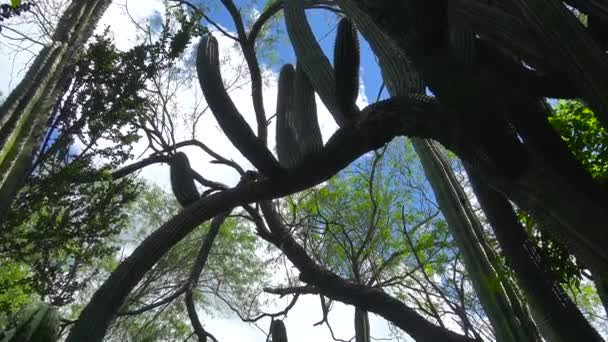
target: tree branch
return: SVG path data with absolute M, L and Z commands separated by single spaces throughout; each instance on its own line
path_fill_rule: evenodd
M 283 225 L 280 218 L 272 206 L 271 202 L 265 201 L 260 204 L 270 230 L 276 237 L 278 242 L 276 245 L 300 271 L 300 280 L 319 289 L 320 294 L 377 314 L 394 323 L 418 341 L 474 341 L 469 338 L 436 326 L 432 324 L 402 302 L 390 296 L 382 290 L 346 281 L 335 274 L 319 266 L 308 256 L 306 252 L 291 236 Z

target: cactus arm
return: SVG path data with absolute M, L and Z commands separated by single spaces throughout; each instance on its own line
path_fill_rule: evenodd
M 531 23 L 537 37 L 546 42 L 546 56 L 552 58 L 561 66 L 589 104 L 594 110 L 603 127 L 608 127 L 608 70 L 608 58 L 603 50 L 585 30 L 583 26 L 561 1 L 527 0 L 516 0 L 512 2 L 522 11 L 527 22 Z
M 217 41 L 212 35 L 206 35 L 201 38 L 198 49 L 197 58 L 197 71 L 200 84 L 209 106 L 223 131 L 235 147 L 265 176 L 272 177 L 280 175 L 284 172 L 272 154 L 255 135 L 236 107 L 227 93 L 222 80 L 220 71 L 218 45 Z
M 294 69 L 291 64 L 287 64 L 281 68 L 278 86 L 277 106 L 276 115 L 277 119 L 276 124 L 276 146 L 278 158 L 283 167 L 290 168 L 296 165 L 299 159 L 299 149 L 293 128 L 289 123 L 289 119 L 293 117 L 294 113 Z
M 200 195 L 195 185 L 189 161 L 186 155 L 182 152 L 178 152 L 173 157 L 170 164 L 170 172 L 171 184 L 174 195 L 182 207 L 186 207 L 200 198 Z
M 345 125 L 347 121 L 340 109 L 336 100 L 335 81 L 333 69 L 328 59 L 323 52 L 315 38 L 306 17 L 304 9 L 305 5 L 303 0 L 291 0 L 285 1 L 284 12 L 288 35 L 293 46 L 299 62 L 303 67 L 315 90 L 319 95 L 321 99 L 332 115 L 339 126 Z
M 251 83 L 252 98 L 254 110 L 256 117 L 258 137 L 266 146 L 267 138 L 267 124 L 266 115 L 263 103 L 263 85 L 260 68 L 257 57 L 255 53 L 255 40 L 248 38 L 242 18 L 238 8 L 232 0 L 222 0 L 223 5 L 228 11 L 232 18 L 236 28 L 238 37 L 238 41 L 240 45 L 250 73 Z
M 358 95 L 359 83 L 360 50 L 357 32 L 349 19 L 344 18 L 339 21 L 334 51 L 334 72 L 336 84 L 336 94 L 338 106 L 347 119 L 354 119 L 350 115 L 355 115 L 359 112 L 355 103 Z
M 294 97 L 295 105 L 293 118 L 289 118 L 289 122 L 295 133 L 295 137 L 300 149 L 301 159 L 305 158 L 318 151 L 323 147 L 323 144 L 317 117 L 317 111 L 315 97 L 315 93 L 310 81 L 302 67 L 298 62 L 295 73 L 294 80 Z

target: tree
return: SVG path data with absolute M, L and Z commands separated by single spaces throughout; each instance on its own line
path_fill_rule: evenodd
M 42 49 L 23 80 L 9 96 L 0 109 L 0 128 L 2 132 L 0 139 L 0 174 L 2 181 L 0 185 L 0 210 L 1 214 L 0 219 L 4 220 L 4 216 L 8 210 L 16 193 L 22 185 L 33 155 L 40 147 L 50 116 L 53 104 L 57 102 L 60 93 L 61 81 L 68 66 L 74 57 L 74 53 L 82 47 L 91 34 L 98 20 L 111 2 L 106 0 L 101 1 L 73 1 L 66 10 L 53 35 L 51 44 Z
M 456 246 L 446 223 L 433 199 L 426 197 L 431 190 L 429 184 L 425 183 L 420 162 L 416 157 L 411 144 L 400 139 L 391 143 L 373 156 L 358 161 L 333 178 L 319 189 L 303 193 L 300 200 L 289 202 L 288 206 L 297 213 L 282 215 L 287 227 L 296 227 L 292 231 L 309 255 L 321 266 L 357 284 L 380 288 L 410 305 L 429 320 L 443 327 L 451 319 L 457 322 L 467 336 L 487 336 L 482 324 L 477 324 L 473 307 L 479 307 L 479 303 L 467 304 L 470 300 L 456 274 L 462 269 L 462 254 Z M 368 340 L 367 313 L 356 308 L 355 315 L 355 330 L 357 339 Z
M 607 238 L 603 228 L 607 218 L 605 192 L 577 160 L 547 120 L 550 112 L 543 100 L 547 97 L 582 98 L 595 110 L 599 121 L 606 125 L 605 80 L 608 66 L 602 42 L 597 40 L 595 23 L 585 28 L 562 2 L 516 1 L 492 3 L 405 0 L 396 2 L 380 1 L 338 0 L 335 9 L 340 9 L 355 23 L 361 22 L 362 13 L 369 15 L 379 30 L 369 40 L 377 49 L 386 82 L 403 82 L 407 91 L 359 110 L 352 101 L 352 79 L 335 77 L 345 70 L 355 70 L 348 65 L 329 63 L 311 33 L 303 9 L 312 2 L 292 0 L 270 4 L 247 31 L 235 3 L 225 0 L 224 4 L 236 24 L 238 42 L 246 59 L 251 74 L 257 133 L 249 127 L 225 90 L 220 71 L 217 40 L 205 34 L 198 47 L 198 75 L 207 103 L 225 135 L 258 171 L 245 173 L 241 167 L 233 167 L 242 174 L 242 181 L 232 189 L 202 180 L 209 189 L 207 195 L 189 205 L 151 234 L 116 269 L 94 295 L 71 332 L 67 340 L 101 340 L 118 309 L 149 270 L 176 244 L 202 223 L 237 207 L 258 202 L 263 214 L 257 219 L 259 236 L 278 246 L 300 271 L 301 280 L 317 288 L 320 294 L 381 314 L 418 340 L 471 340 L 433 324 L 400 301 L 384 293 L 350 283 L 313 263 L 302 248 L 288 233 L 269 200 L 310 188 L 328 179 L 363 154 L 381 147 L 397 135 L 434 139 L 456 154 L 480 181 L 501 193 L 557 236 L 602 280 L 608 269 Z M 313 103 L 315 91 L 341 127 L 325 145 L 303 133 L 315 131 L 314 111 L 296 105 L 285 117 L 298 116 L 279 128 L 297 144 L 285 148 L 300 152 L 292 165 L 276 159 L 267 147 L 266 118 L 255 46 L 257 36 L 266 21 L 283 7 L 288 31 L 298 59 L 293 84 L 287 81 L 295 103 Z M 381 59 L 381 51 L 391 48 L 398 52 L 410 74 L 389 70 L 390 61 Z M 572 1 L 574 7 L 594 18 L 604 19 L 606 15 L 602 9 Z M 164 152 L 127 170 L 133 170 L 168 157 Z M 9 199 L 15 186 L 1 193 Z M 427 86 L 434 96 L 421 93 Z M 224 163 L 232 165 L 225 159 L 214 157 Z
M 119 341 L 127 338 L 141 340 L 186 339 L 193 334 L 187 322 L 192 311 L 203 309 L 207 314 L 231 308 L 241 308 L 245 312 L 253 313 L 259 310 L 260 302 L 251 298 L 258 298 L 268 275 L 263 266 L 267 263 L 255 254 L 258 247 L 252 227 L 239 217 L 229 217 L 223 224 L 214 242 L 213 250 L 203 249 L 209 251 L 208 260 L 202 264 L 197 258 L 193 258 L 199 251 L 212 230 L 212 225 L 206 224 L 200 227 L 187 238 L 178 244 L 150 271 L 129 296 L 119 311 L 117 320 L 113 323 L 105 339 L 109 341 Z M 150 232 L 151 227 L 161 224 L 180 209 L 172 195 L 153 185 L 149 185 L 130 210 L 130 219 L 131 229 L 127 229 L 116 245 L 135 245 Z M 115 259 L 109 268 L 90 281 L 97 285 L 91 286 L 87 290 L 94 290 L 120 261 Z M 83 301 L 71 306 L 69 319 L 76 319 L 88 296 L 81 296 Z M 205 269 L 192 284 L 192 270 L 204 265 Z M 247 267 L 243 268 L 245 261 Z

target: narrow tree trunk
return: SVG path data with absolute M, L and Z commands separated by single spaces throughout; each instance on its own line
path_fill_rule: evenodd
M 368 312 L 360 309 L 355 307 L 355 342 L 370 342 L 370 338 L 369 321 Z
M 79 51 L 91 34 L 98 20 L 111 2 L 110 0 L 98 0 L 94 1 L 74 0 L 63 15 L 49 45 L 43 48 L 21 82 L 12 92 L 0 108 L 0 221 L 2 221 L 9 208 L 16 193 L 22 185 L 31 162 L 34 153 L 39 149 L 50 118 L 52 108 L 59 98 L 64 71 L 72 59 L 75 52 Z

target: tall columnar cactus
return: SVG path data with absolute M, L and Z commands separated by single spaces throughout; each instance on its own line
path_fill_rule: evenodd
M 200 84 L 206 99 L 211 110 L 223 131 L 235 147 L 265 176 L 276 176 L 282 172 L 280 165 L 272 154 L 255 134 L 239 112 L 229 96 L 224 86 L 220 71 L 218 44 L 217 40 L 210 34 L 202 37 L 199 44 L 197 54 L 197 71 Z
M 343 18 L 339 22 L 335 44 L 334 53 L 334 71 L 336 86 L 336 91 L 337 103 L 344 116 L 348 119 L 353 119 L 358 110 L 355 103 L 358 95 L 359 82 L 360 49 L 356 30 L 349 19 Z
M 271 334 L 271 341 L 274 342 L 288 342 L 285 325 L 282 320 L 274 320 L 271 324 L 270 330 Z
M 297 143 L 292 125 L 294 114 L 294 67 L 290 64 L 286 64 L 281 69 L 279 78 L 276 117 L 276 148 L 279 161 L 282 166 L 288 168 L 295 166 L 299 159 L 299 148 Z
M 65 70 L 75 54 L 83 45 L 91 34 L 98 20 L 112 0 L 94 0 L 92 1 L 72 1 L 60 20 L 52 39 L 51 43 L 44 47 L 33 62 L 21 83 L 14 89 L 0 108 L 0 221 L 7 212 L 16 193 L 21 187 L 35 151 L 39 149 L 46 131 L 48 122 L 52 109 L 60 94 L 61 82 Z
M 299 164 L 305 158 L 320 150 L 323 146 L 317 115 L 315 93 L 302 68 L 299 64 L 294 73 L 293 65 L 287 64 L 281 70 L 279 81 L 279 89 L 277 103 L 277 129 L 276 136 L 278 157 L 282 166 L 289 168 Z
M 316 40 L 304 13 L 304 9 L 305 5 L 304 0 L 291 0 L 284 2 L 284 12 L 287 31 L 298 59 L 307 76 L 326 107 L 330 112 L 339 126 L 344 125 L 348 121 L 340 109 L 336 100 L 335 81 L 334 71 L 328 58 L 327 58 Z
M 171 184 L 174 195 L 182 207 L 185 207 L 199 199 L 200 197 L 199 193 L 195 185 L 189 161 L 186 155 L 182 152 L 178 152 L 173 157 L 170 163 L 170 170 Z
M 294 80 L 294 98 L 295 102 L 294 115 L 290 120 L 294 129 L 296 140 L 300 148 L 302 159 L 320 150 L 323 146 L 323 144 L 317 117 L 317 112 L 315 96 L 315 92 L 302 66 L 298 63 L 295 73 Z
M 466 197 L 449 164 L 432 141 L 424 139 L 412 138 L 412 142 L 444 215 L 463 254 L 465 265 L 481 303 L 496 331 L 497 338 L 506 341 L 533 341 L 537 338 L 535 328 L 527 325 L 529 316 L 527 313 L 522 313 L 515 298 L 509 295 L 512 284 L 508 281 L 499 281 L 497 270 L 496 257 L 489 249 L 484 248 L 487 243 L 479 220 Z M 421 78 L 406 56 L 393 45 L 381 43 L 386 38 L 367 14 L 350 1 L 338 0 L 339 4 L 349 17 L 353 19 L 378 56 L 389 92 L 394 96 L 423 92 L 424 88 L 419 81 Z M 450 40 L 453 53 L 463 65 L 472 65 L 475 54 L 472 44 L 470 32 L 461 28 L 450 32 Z M 495 283 L 488 282 L 491 278 Z

